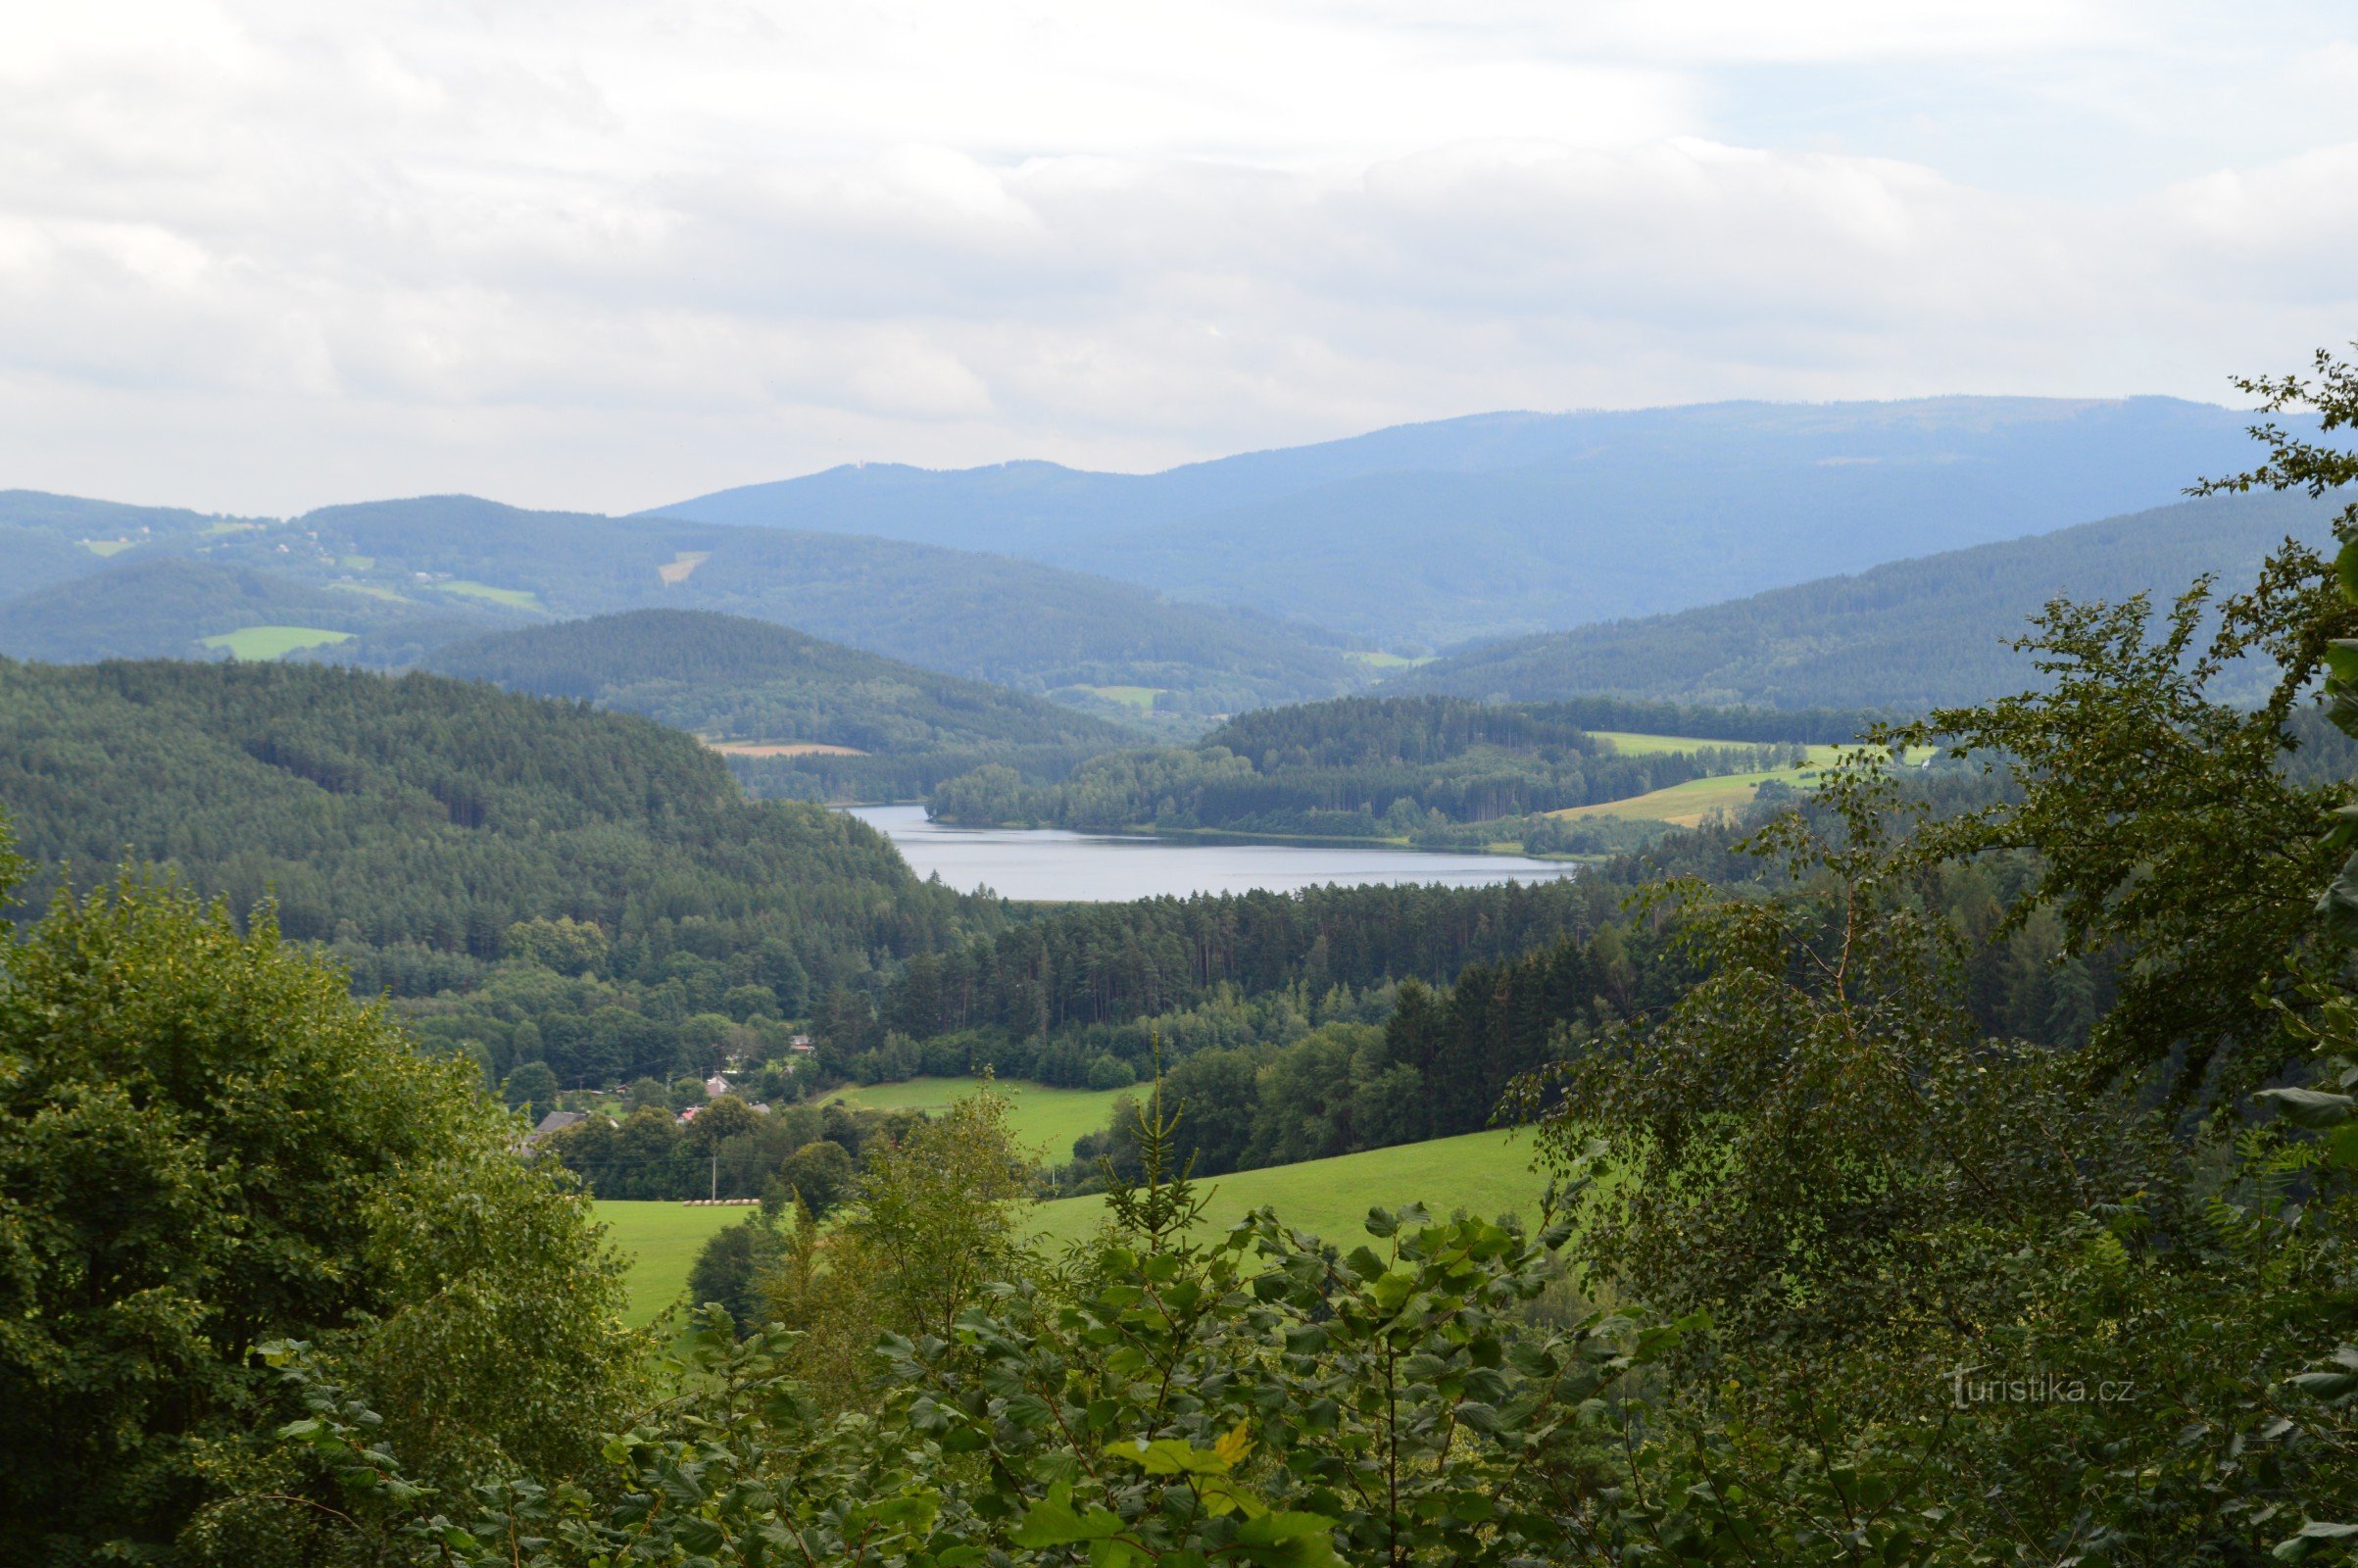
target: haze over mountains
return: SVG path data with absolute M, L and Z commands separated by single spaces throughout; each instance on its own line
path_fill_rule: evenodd
M 2279 533 L 2322 537 L 2322 511 L 2277 500 L 2170 505 L 2191 481 L 2249 463 L 2248 415 L 2176 400 L 1951 399 L 1814 406 L 1725 404 L 1620 414 L 1492 414 L 1139 475 L 1088 473 L 1031 462 L 944 473 L 877 465 L 722 492 L 635 516 L 535 512 L 461 495 L 331 506 L 283 521 L 0 491 L 0 655 L 69 662 L 114 657 L 308 657 L 405 668 L 463 639 L 647 609 L 720 612 L 791 628 L 834 652 L 810 663 L 826 681 L 885 691 L 850 652 L 1085 709 L 1106 718 L 1198 731 L 1215 715 L 1372 687 L 1549 700 L 1596 693 L 1779 706 L 1906 706 L 1990 695 L 2023 677 L 2001 646 L 2054 593 L 2172 592 L 2202 569 L 2243 576 Z M 1016 741 L 1007 711 L 991 720 L 998 738 L 941 732 L 923 746 L 1089 744 L 1079 736 Z M 947 711 L 901 678 L 891 713 Z M 1456 648 L 1418 672 L 1377 653 Z M 743 637 L 700 622 L 701 647 Z
M 2238 468 L 2250 458 L 2247 414 L 2159 397 L 2109 401 L 1959 397 L 1898 402 L 1803 405 L 1734 403 L 1618 413 L 1495 414 L 1385 430 L 1344 441 L 1229 458 L 1148 475 L 1090 473 L 1033 462 L 948 472 L 870 465 L 725 491 L 657 509 L 663 516 L 865 534 L 1010 554 L 1142 583 L 1180 597 L 1302 618 L 1383 648 L 1432 647 L 1675 610 L 1908 557 L 2030 534 L 2166 503 L 2203 475 Z

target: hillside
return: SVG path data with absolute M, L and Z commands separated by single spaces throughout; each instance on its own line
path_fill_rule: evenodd
M 243 625 L 286 624 L 353 634 L 331 657 L 384 668 L 413 664 L 441 644 L 508 625 L 647 608 L 708 609 L 750 616 L 930 669 L 1118 712 L 1127 701 L 1197 714 L 1337 693 L 1364 683 L 1368 673 L 1311 629 L 1240 611 L 1167 602 L 1147 589 L 1014 559 L 878 539 L 521 510 L 468 497 L 430 497 L 326 508 L 287 522 L 207 523 L 128 546 L 85 575 L 58 575 L 79 565 L 71 507 L 98 507 L 109 527 L 127 522 L 98 504 L 40 498 L 67 522 L 23 533 L 32 589 L 0 610 L 0 652 L 69 661 L 113 654 L 194 656 L 193 640 Z
M 449 637 L 474 633 L 505 618 L 497 607 L 432 607 L 309 585 L 265 569 L 189 555 L 144 554 L 0 603 L 0 655 L 59 662 L 119 659 L 220 657 L 231 649 L 206 642 L 246 628 L 276 627 L 315 629 L 388 651 L 419 648 Z
M 2037 673 L 2006 646 L 2053 597 L 2118 600 L 2142 591 L 2167 598 L 2202 572 L 2218 573 L 2223 589 L 2248 587 L 2263 557 L 2288 534 L 2318 545 L 2330 540 L 2331 505 L 2298 496 L 2259 495 L 2193 501 L 2024 539 L 1910 561 L 1668 615 L 1613 622 L 1480 648 L 1400 674 L 1397 688 L 1519 701 L 1547 701 L 1599 693 L 1708 704 L 1874 707 L 1913 711 L 1931 705 L 1978 702 L 2025 687 Z
M 581 699 L 727 742 L 827 745 L 877 753 L 909 753 L 960 746 L 1121 743 L 1129 734 L 1103 720 L 993 686 L 949 676 L 752 618 L 700 611 L 645 610 L 552 623 L 473 639 L 437 650 L 424 663 L 433 671 L 540 696 Z
M 65 864 L 85 885 L 126 853 L 162 863 L 241 912 L 270 895 L 289 937 L 328 944 L 366 995 L 389 988 L 414 1005 L 429 1038 L 476 1054 L 496 1079 L 517 1060 L 544 1056 L 563 1080 L 608 1082 L 710 1062 L 710 1040 L 686 1028 L 693 1014 L 798 1011 L 827 987 L 860 979 L 896 956 L 994 922 L 994 909 L 915 880 L 886 841 L 851 817 L 802 805 L 746 802 L 719 759 L 688 736 L 642 719 L 422 674 L 395 678 L 319 664 L 114 663 L 63 666 L 0 662 L 0 802 L 35 870 L 19 897 L 41 900 Z M 539 961 L 519 977 L 502 959 Z
M 1301 617 L 1383 647 L 1433 646 L 1680 609 L 1881 563 L 2039 532 L 2166 502 L 2202 474 L 2243 467 L 2251 455 L 2244 413 L 2173 400 L 1942 399 L 1804 406 L 1736 403 L 1617 413 L 1496 414 L 1384 430 L 1344 441 L 1228 458 L 1149 475 L 1088 473 L 1031 462 L 947 472 L 871 465 L 715 493 L 658 509 L 672 517 L 856 533 L 1007 551 L 1197 599 Z

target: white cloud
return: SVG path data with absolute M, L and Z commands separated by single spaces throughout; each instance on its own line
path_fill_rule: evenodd
M 2333 12 L 2282 0 L 2230 38 L 2193 4 L 1795 4 L 1195 5 L 502 4 L 152 3 L 51 15 L 0 58 L 0 483 L 273 512 L 363 495 L 470 488 L 529 503 L 625 508 L 861 457 L 960 464 L 1033 455 L 1130 467 L 1499 406 L 1604 406 L 1734 396 L 1886 396 L 1958 390 L 2222 395 L 2229 371 L 2274 368 L 2358 330 L 2358 121 L 2345 86 L 2358 55 Z M 1844 96 L 1863 82 L 1929 94 L 1922 115 Z M 2090 151 L 2128 139 L 2158 174 L 2131 181 Z M 2284 106 L 2266 122 L 2214 112 L 2239 93 Z M 1808 137 L 1732 134 L 1790 110 Z

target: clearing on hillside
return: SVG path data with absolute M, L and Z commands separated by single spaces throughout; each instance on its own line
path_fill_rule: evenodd
M 1143 1090 L 1091 1090 L 1052 1087 L 1019 1080 L 996 1080 L 993 1087 L 1011 1102 L 1010 1125 L 1016 1139 L 1056 1165 L 1071 1160 L 1074 1140 L 1106 1128 L 1116 1100 L 1124 1092 L 1137 1095 Z M 983 1086 L 977 1078 L 919 1077 L 905 1082 L 845 1088 L 827 1097 L 827 1101 L 874 1110 L 916 1109 L 932 1112 L 945 1109 L 955 1101 L 977 1093 Z
M 857 748 L 825 743 L 807 742 L 707 741 L 708 747 L 712 751 L 726 755 L 756 758 L 773 758 L 822 755 L 827 756 L 866 756 L 871 754 Z
M 271 662 L 297 650 L 337 644 L 350 640 L 355 633 L 330 629 L 286 625 L 258 625 L 200 639 L 203 647 L 226 652 L 239 662 Z

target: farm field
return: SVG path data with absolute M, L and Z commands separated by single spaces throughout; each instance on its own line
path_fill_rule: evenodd
M 1347 1245 L 1357 1242 L 1368 1207 L 1422 1201 L 1439 1216 L 1460 1207 L 1490 1218 L 1510 1210 L 1532 1218 L 1546 1182 L 1530 1168 L 1533 1148 L 1529 1137 L 1495 1131 L 1204 1179 L 1212 1197 L 1198 1234 L 1213 1234 L 1257 1206 L 1272 1205 L 1287 1224 Z M 630 1323 L 649 1323 L 681 1294 L 697 1253 L 707 1238 L 755 1211 L 749 1207 L 691 1207 L 676 1202 L 606 1201 L 594 1203 L 595 1215 L 609 1226 L 609 1241 L 634 1259 L 627 1280 Z M 1104 1199 L 1096 1195 L 1042 1203 L 1033 1211 L 1036 1235 L 1051 1248 L 1088 1235 L 1103 1214 Z M 935 1084 L 963 1084 L 961 1080 L 929 1080 Z
M 759 758 L 772 758 L 821 755 L 826 756 L 865 756 L 870 754 L 860 749 L 827 743 L 807 742 L 707 741 L 711 750 L 726 755 Z
M 1790 744 L 1738 742 L 1647 733 L 1596 730 L 1590 733 L 1612 744 L 1616 752 L 1626 756 L 1641 756 L 1685 754 L 1712 748 L 1758 744 Z M 1807 749 L 1809 765 L 1821 766 L 1831 762 L 1842 748 L 1830 744 L 1810 744 Z
M 438 582 L 431 585 L 443 591 L 498 604 L 509 608 L 531 611 L 541 611 L 545 609 L 537 594 L 527 590 L 503 588 L 464 579 Z
M 633 1327 L 653 1321 L 683 1290 L 698 1251 L 710 1236 L 759 1210 L 746 1206 L 692 1207 L 674 1201 L 593 1201 L 594 1216 L 609 1227 L 607 1241 L 633 1260 L 625 1281 L 628 1294 L 627 1320 Z
M 1011 1102 L 1010 1125 L 1018 1142 L 1043 1152 L 1049 1161 L 1060 1164 L 1071 1159 L 1074 1140 L 1106 1127 L 1114 1102 L 1124 1091 L 1097 1091 L 1052 1087 L 1014 1080 L 999 1080 L 994 1087 Z M 917 1078 L 899 1083 L 851 1087 L 829 1095 L 826 1100 L 874 1110 L 910 1109 L 937 1111 L 979 1089 L 979 1080 L 968 1078 Z
M 1164 689 L 1138 685 L 1106 685 L 1103 686 L 1085 686 L 1078 688 L 1103 700 L 1152 711 L 1155 699 Z
M 1409 657 L 1379 651 L 1349 651 L 1345 657 L 1367 667 L 1386 670 L 1413 668 L 1434 662 L 1436 656 Z
M 1809 745 L 1807 761 L 1802 767 L 1744 772 L 1695 780 L 1622 800 L 1567 808 L 1548 814 L 1565 819 L 1605 816 L 1663 822 L 1685 827 L 1696 826 L 1717 812 L 1737 812 L 1753 802 L 1759 783 L 1774 780 L 1804 790 L 1815 786 L 1819 770 L 1833 761 L 1844 748 L 1829 745 Z M 1920 763 L 1932 756 L 1932 748 L 1914 748 L 1907 757 L 1909 763 Z M 1629 736 L 1636 741 L 1677 741 L 1676 737 Z M 1720 743 L 1685 741 L 1676 743 L 1690 748 Z
M 1271 1205 L 1286 1224 L 1349 1246 L 1364 1239 L 1363 1222 L 1371 1205 L 1399 1207 L 1419 1200 L 1438 1216 L 1460 1207 L 1489 1218 L 1510 1211 L 1532 1218 L 1547 1184 L 1531 1167 L 1534 1147 L 1529 1136 L 1501 1129 L 1204 1179 L 1199 1184 L 1212 1194 L 1197 1235 L 1215 1234 L 1256 1207 Z M 1085 1237 L 1099 1223 L 1105 1203 L 1102 1195 L 1044 1202 L 1036 1211 L 1039 1236 L 1051 1245 Z
M 265 662 L 276 660 L 293 651 L 350 641 L 353 633 L 328 629 L 283 625 L 259 625 L 201 639 L 203 647 L 228 652 L 233 659 L 243 662 Z

